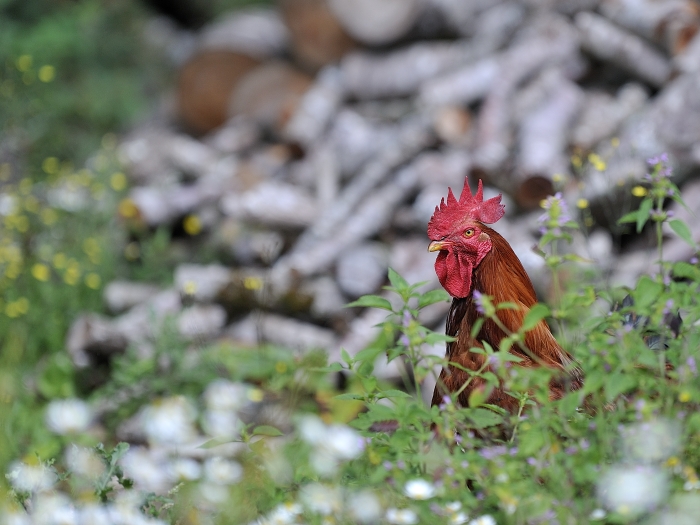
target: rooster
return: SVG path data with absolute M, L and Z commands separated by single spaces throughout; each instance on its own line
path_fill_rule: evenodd
M 510 333 L 518 331 L 527 312 L 537 301 L 535 290 L 522 264 L 507 241 L 499 233 L 485 225 L 495 223 L 505 214 L 505 208 L 501 201 L 501 195 L 484 201 L 481 179 L 476 194 L 472 195 L 466 179 L 459 201 L 448 187 L 447 201 L 443 198 L 428 223 L 429 251 L 438 253 L 435 263 L 435 269 L 440 282 L 453 299 L 447 319 L 446 333 L 456 339 L 447 344 L 446 356 L 449 363 L 442 371 L 433 395 L 432 405 L 441 404 L 444 395 L 459 391 L 471 376 L 466 370 L 477 371 L 484 365 L 488 355 L 471 352 L 471 347 L 483 348 L 482 341 L 488 343 L 497 351 L 506 334 L 493 320 L 485 318 L 476 338 L 471 336 L 472 327 L 482 315 L 478 299 L 480 293 L 490 295 L 495 305 L 506 302 L 516 305 L 517 309 L 501 309 L 496 313 L 501 323 Z M 547 366 L 560 372 L 554 375 L 549 385 L 549 399 L 558 399 L 568 391 L 582 387 L 582 377 L 571 356 L 559 346 L 544 319 L 525 335 L 523 348 L 514 344 L 509 351 L 521 358 L 517 365 L 525 367 Z M 499 384 L 488 396 L 485 402 L 499 406 L 512 413 L 518 410 L 518 400 L 507 394 Z M 466 407 L 471 393 L 476 389 L 485 389 L 485 380 L 475 376 L 458 397 L 459 404 Z

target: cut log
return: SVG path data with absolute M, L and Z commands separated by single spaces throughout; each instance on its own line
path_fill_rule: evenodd
M 290 34 L 293 53 L 297 61 L 304 67 L 310 70 L 315 70 L 338 61 L 346 53 L 356 47 L 355 41 L 348 35 L 329 8 L 326 0 L 280 0 L 279 4 L 283 18 Z
M 383 45 L 396 41 L 408 33 L 415 24 L 424 7 L 423 0 L 383 0 L 379 2 L 372 0 L 328 0 L 329 7 L 342 27 L 354 38 L 364 44 L 372 46 Z
M 302 97 L 312 84 L 312 78 L 281 61 L 270 61 L 250 71 L 236 86 L 233 92 L 229 109 L 230 116 L 242 115 L 266 129 L 274 131 L 279 135 L 286 126 L 291 117 L 295 112 Z
M 180 71 L 177 88 L 177 97 L 178 113 L 184 125 L 194 133 L 204 134 L 224 124 L 228 117 L 229 102 L 234 89 L 244 76 L 259 64 L 258 60 L 240 53 L 217 50 L 205 50 L 197 53 L 186 62 Z
M 278 12 L 272 9 L 252 8 L 232 12 L 204 28 L 199 37 L 199 49 L 206 49 L 232 51 L 263 60 L 267 58 L 283 55 L 289 44 L 289 37 L 288 32 Z

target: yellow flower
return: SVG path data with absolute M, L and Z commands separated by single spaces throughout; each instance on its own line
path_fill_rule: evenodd
M 68 261 L 67 267 L 64 274 L 64 281 L 71 286 L 76 285 L 81 275 L 80 267 L 77 261 L 72 259 Z
M 183 227 L 185 231 L 188 235 L 194 236 L 201 232 L 202 228 L 202 224 L 201 221 L 197 215 L 191 215 L 186 216 L 183 221 Z
M 47 157 L 42 164 L 42 168 L 48 175 L 54 174 L 58 171 L 59 167 L 59 160 L 55 157 Z
M 691 400 L 691 396 L 689 392 L 685 391 L 680 393 L 678 398 L 680 402 L 685 403 L 690 401 Z
M 552 176 L 553 183 L 554 182 L 561 182 L 564 180 L 564 176 L 561 174 L 557 173 Z
M 613 137 L 610 142 L 613 148 L 617 148 L 618 147 L 620 143 L 620 139 L 617 137 Z
M 31 213 L 37 213 L 40 207 L 38 199 L 32 195 L 28 195 L 25 199 L 23 204 L 25 209 L 26 210 Z
M 257 277 L 249 276 L 244 279 L 244 287 L 249 290 L 258 290 L 262 288 L 263 284 L 262 279 Z
M 42 221 L 45 225 L 49 226 L 56 222 L 58 218 L 57 212 L 51 208 L 46 208 L 40 211 L 40 216 Z
M 39 80 L 45 83 L 51 82 L 55 76 L 55 70 L 54 66 L 48 65 L 43 65 L 39 70 L 38 74 Z
M 584 198 L 581 198 L 577 200 L 576 204 L 579 209 L 585 209 L 589 207 L 589 202 L 588 200 Z
M 577 155 L 573 155 L 571 158 L 571 162 L 574 167 L 579 168 L 582 166 L 582 161 L 581 157 Z
M 23 215 L 21 215 L 16 217 L 14 221 L 15 225 L 15 227 L 20 233 L 24 233 L 28 231 L 29 227 L 29 221 L 27 217 Z
M 118 210 L 119 214 L 123 217 L 127 219 L 138 217 L 139 211 L 135 203 L 130 198 L 125 198 L 119 203 Z
M 24 72 L 28 71 L 31 67 L 33 62 L 32 56 L 27 54 L 20 56 L 17 60 L 16 66 L 19 71 Z
M 45 282 L 49 280 L 50 274 L 50 270 L 48 266 L 41 263 L 37 263 L 32 266 L 31 272 L 34 278 L 40 281 Z
M 680 460 L 675 456 L 673 456 L 667 459 L 666 465 L 670 467 L 673 467 L 679 464 L 680 462 Z
M 588 155 L 588 160 L 593 166 L 597 171 L 604 171 L 606 168 L 606 164 L 604 160 L 598 155 L 594 153 Z
M 85 282 L 88 287 L 95 290 L 99 289 L 101 284 L 101 279 L 99 275 L 95 273 L 88 273 L 85 278 Z
M 112 188 L 116 191 L 122 191 L 126 188 L 127 184 L 127 179 L 123 172 L 117 172 L 112 174 L 110 178 L 110 184 Z
M 66 255 L 62 253 L 59 253 L 55 254 L 52 260 L 53 266 L 57 269 L 61 269 L 65 268 L 67 261 Z
M 185 294 L 191 296 L 195 294 L 197 289 L 197 284 L 193 281 L 188 281 L 184 283 L 183 289 Z
M 275 369 L 277 373 L 282 374 L 286 372 L 287 371 L 287 367 L 286 363 L 280 361 L 275 364 Z
M 16 306 L 18 310 L 21 314 L 25 314 L 28 312 L 29 308 L 29 302 L 27 298 L 23 297 L 15 301 Z
M 248 399 L 253 402 L 261 402 L 264 398 L 264 392 L 260 389 L 256 388 L 252 388 L 248 390 L 247 395 Z
M 633 187 L 631 191 L 634 196 L 639 198 L 643 197 L 647 195 L 647 189 L 642 186 L 638 185 Z

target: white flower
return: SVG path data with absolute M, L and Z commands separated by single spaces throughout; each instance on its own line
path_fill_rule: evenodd
M 457 501 L 455 501 L 449 503 L 445 505 L 446 510 L 451 513 L 454 513 L 460 510 L 461 510 L 462 506 L 461 502 Z
M 339 424 L 326 425 L 315 415 L 306 415 L 299 420 L 298 427 L 301 438 L 314 447 L 310 460 L 311 465 L 318 474 L 329 476 L 334 474 L 341 462 L 357 458 L 362 452 L 364 448 L 364 441 L 358 432 L 348 426 Z
M 342 506 L 341 496 L 337 488 L 328 486 L 318 483 L 312 483 L 302 488 L 300 494 L 300 498 L 303 504 L 311 511 L 324 515 L 329 515 L 338 513 Z
M 204 464 L 204 471 L 206 479 L 215 484 L 226 485 L 235 483 L 241 479 L 243 475 L 243 468 L 238 462 L 219 457 L 213 457 L 206 460 Z
M 150 492 L 161 493 L 168 489 L 172 481 L 169 474 L 170 470 L 167 459 L 163 454 L 141 447 L 133 447 L 129 449 L 121 460 L 121 463 L 126 476 L 134 480 L 137 486 L 145 491 Z
M 34 502 L 32 516 L 34 525 L 78 525 L 78 515 L 72 503 L 67 496 L 59 493 L 52 493 L 38 496 Z
M 298 515 L 300 515 L 302 511 L 301 505 L 289 502 L 289 503 L 280 504 L 276 507 L 264 518 L 266 523 L 273 525 L 285 525 L 294 523 Z
M 202 468 L 199 462 L 190 458 L 176 458 L 170 464 L 172 478 L 176 480 L 187 480 L 189 481 L 199 479 L 201 475 Z
M 470 521 L 469 525 L 496 525 L 496 521 L 495 520 L 492 516 L 487 514 L 488 515 L 483 515 L 471 521 Z
M 95 480 L 105 472 L 105 465 L 103 461 L 93 450 L 75 445 L 71 445 L 65 452 L 65 462 L 72 472 L 83 476 L 91 480 Z
M 3 515 L 0 519 L 0 523 L 3 525 L 33 525 L 30 516 L 23 510 L 18 512 L 14 511 L 10 511 Z
M 209 384 L 206 389 L 204 395 L 205 403 L 210 410 L 223 411 L 236 411 L 243 407 L 248 401 L 247 392 L 250 387 L 242 383 L 234 383 L 225 379 L 217 379 Z
M 374 523 L 380 520 L 383 508 L 375 493 L 369 490 L 363 490 L 353 494 L 348 499 L 347 506 L 352 516 L 360 523 Z
M 462 525 L 468 521 L 468 515 L 463 512 L 457 512 L 448 516 L 448 524 L 453 525 Z
M 386 518 L 388 522 L 394 525 L 413 525 L 418 522 L 418 518 L 415 512 L 409 509 L 405 509 L 389 508 L 386 513 Z
M 113 525 L 112 514 L 116 513 L 109 506 L 92 503 L 88 503 L 79 510 L 80 522 L 81 524 L 100 525 Z
M 89 427 L 92 419 L 91 411 L 88 405 L 82 400 L 75 398 L 68 398 L 70 399 L 56 400 L 49 403 L 46 413 L 46 422 L 49 429 L 58 434 L 69 434 L 83 432 Z
M 325 440 L 326 426 L 320 418 L 314 415 L 306 415 L 299 419 L 298 428 L 300 436 L 304 441 L 312 445 L 316 445 L 321 443 Z
M 195 435 L 193 424 L 196 417 L 196 411 L 190 402 L 181 395 L 160 400 L 146 407 L 141 413 L 141 419 L 146 435 L 151 442 L 165 444 L 185 444 L 192 441 Z
M 603 509 L 599 508 L 592 511 L 589 517 L 592 520 L 601 520 L 606 517 L 606 513 Z
M 348 426 L 337 424 L 332 424 L 326 430 L 324 443 L 330 453 L 335 457 L 341 460 L 350 460 L 355 459 L 361 455 L 364 448 L 364 441 L 358 432 Z
M 15 489 L 26 492 L 39 492 L 48 489 L 54 485 L 57 479 L 54 472 L 43 464 L 31 465 L 17 461 L 10 465 L 9 472 L 7 478 Z
M 203 422 L 203 428 L 210 436 L 218 438 L 234 438 L 238 436 L 243 425 L 237 415 L 233 412 L 229 410 L 211 409 L 205 412 Z
M 430 483 L 422 479 L 414 479 L 416 480 L 411 480 L 406 483 L 404 489 L 404 494 L 411 499 L 420 500 L 424 500 L 432 498 L 435 494 L 435 487 Z
M 621 433 L 623 449 L 629 459 L 639 463 L 654 463 L 663 461 L 674 455 L 679 451 L 681 430 L 679 422 L 663 419 L 657 419 L 635 424 L 624 428 Z
M 598 497 L 606 508 L 624 515 L 635 516 L 654 509 L 665 500 L 668 486 L 666 474 L 660 468 L 649 466 L 640 466 L 618 465 L 612 467 L 600 480 L 598 486 Z
M 222 504 L 229 500 L 230 496 L 229 489 L 226 485 L 219 484 L 207 481 L 198 484 L 198 489 L 202 497 L 207 501 L 214 504 Z

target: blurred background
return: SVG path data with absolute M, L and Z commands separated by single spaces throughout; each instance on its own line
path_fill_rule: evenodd
M 483 178 L 488 196 L 503 192 L 507 215 L 495 226 L 514 247 L 544 301 L 553 296 L 544 259 L 532 249 L 538 238 L 541 200 L 560 191 L 580 229 L 566 248 L 586 260 L 570 266 L 567 274 L 601 286 L 632 285 L 640 274 L 656 272 L 653 227 L 641 231 L 617 222 L 647 195 L 648 158 L 662 159 L 683 191 L 688 210 L 669 201 L 667 209 L 689 224 L 688 238 L 700 243 L 700 35 L 700 3 L 690 0 L 291 0 L 248 2 L 232 0 L 0 0 L 0 324 L 5 462 L 32 447 L 48 458 L 59 445 L 35 419 L 47 400 L 71 396 L 104 396 L 117 358 L 129 350 L 145 359 L 153 355 L 167 319 L 175 335 L 193 348 L 219 340 L 250 347 L 266 342 L 301 351 L 322 347 L 336 360 L 344 347 L 352 356 L 376 338 L 384 312 L 343 307 L 363 294 L 382 293 L 389 266 L 426 289 L 438 287 L 425 232 L 427 221 L 449 186 L 459 193 L 468 174 L 472 188 Z M 669 231 L 663 246 L 666 259 L 698 263 L 693 246 Z M 440 303 L 426 310 L 422 322 L 439 330 L 449 305 Z M 396 365 L 377 368 L 379 377 L 398 381 Z

